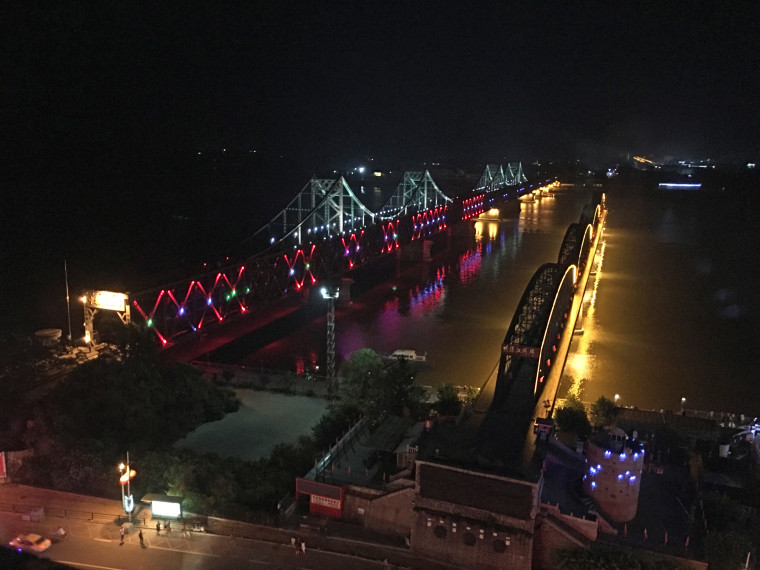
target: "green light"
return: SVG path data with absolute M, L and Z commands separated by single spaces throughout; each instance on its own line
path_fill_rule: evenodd
M 250 288 L 248 288 L 250 287 L 246 288 L 246 293 L 250 293 Z
M 152 327 L 153 322 L 152 319 L 148 319 L 147 324 L 148 327 Z
M 230 294 L 227 294 L 225 297 L 225 298 L 228 302 L 230 299 Z
M 231 294 L 233 298 L 234 297 L 236 296 L 236 291 L 237 290 L 233 289 Z
M 309 270 L 310 269 L 310 265 L 308 262 L 305 266 L 306 270 Z

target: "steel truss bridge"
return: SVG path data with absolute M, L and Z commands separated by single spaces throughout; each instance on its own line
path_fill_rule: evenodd
M 562 242 L 556 263 L 547 263 L 539 267 L 529 282 L 519 302 L 503 342 L 493 399 L 479 433 L 479 452 L 486 461 L 512 461 L 521 449 L 532 412 L 542 393 L 544 383 L 554 363 L 554 355 L 569 317 L 578 280 L 583 274 L 587 264 L 593 261 L 592 245 L 600 224 L 600 217 L 605 204 L 604 194 L 599 193 L 585 206 L 578 222 L 569 226 Z
M 379 212 L 372 212 L 359 200 L 344 178 L 330 179 L 312 178 L 296 196 L 281 211 L 242 244 L 252 253 L 243 261 L 206 273 L 126 296 L 122 320 L 143 324 L 152 330 L 162 345 L 167 346 L 208 327 L 215 326 L 232 317 L 261 310 L 274 301 L 319 284 L 325 284 L 379 256 L 388 254 L 407 244 L 427 238 L 462 220 L 466 220 L 536 189 L 537 184 L 527 186 L 520 162 L 503 165 L 487 164 L 476 187 L 465 196 L 451 197 L 441 190 L 427 170 L 404 172 L 396 189 Z M 95 298 L 92 291 L 85 296 L 86 334 L 93 334 L 95 313 L 101 308 L 91 301 Z

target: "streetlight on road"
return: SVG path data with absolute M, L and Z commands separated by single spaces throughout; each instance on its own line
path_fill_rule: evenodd
M 129 458 L 129 452 L 126 453 L 126 466 L 123 462 L 119 464 L 119 470 L 121 475 L 119 480 L 121 488 L 122 502 L 125 514 L 127 514 L 130 522 L 132 521 L 132 513 L 134 509 L 134 501 L 130 487 L 130 481 L 136 474 L 135 470 L 130 469 Z M 127 488 L 126 495 L 125 492 L 125 484 Z
M 619 394 L 615 394 L 614 397 L 614 401 L 617 406 L 620 399 L 620 395 Z
M 681 410 L 682 416 L 685 412 L 685 409 L 686 399 L 687 398 L 683 397 L 681 399 Z

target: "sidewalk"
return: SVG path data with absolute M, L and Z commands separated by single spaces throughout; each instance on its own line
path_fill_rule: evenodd
M 290 537 L 296 536 L 306 541 L 310 549 L 350 555 L 374 561 L 387 560 L 392 567 L 436 570 L 455 567 L 415 556 L 408 549 L 384 544 L 321 534 L 306 528 L 283 529 L 209 517 L 205 532 L 193 532 L 183 537 L 181 522 L 172 523 L 172 534 L 167 536 L 163 530 L 159 536 L 155 530 L 155 520 L 150 519 L 150 510 L 141 504 L 133 517 L 134 528 L 125 538 L 125 542 L 139 545 L 138 530 L 142 529 L 147 546 L 205 554 L 213 553 L 223 556 L 236 541 L 250 539 L 290 548 Z M 17 514 L 20 521 L 19 526 L 49 527 L 48 533 L 52 533 L 58 526 L 63 526 L 69 535 L 102 540 L 120 541 L 119 528 L 126 519 L 119 501 L 110 500 L 10 483 L 0 484 L 0 512 L 4 514 Z M 40 507 L 45 509 L 44 521 L 24 522 L 24 513 Z

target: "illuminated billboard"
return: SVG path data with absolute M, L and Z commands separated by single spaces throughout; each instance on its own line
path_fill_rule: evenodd
M 125 311 L 127 296 L 126 294 L 106 291 L 96 291 L 91 293 L 88 300 L 91 307 L 98 309 L 111 310 L 121 312 Z

